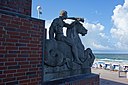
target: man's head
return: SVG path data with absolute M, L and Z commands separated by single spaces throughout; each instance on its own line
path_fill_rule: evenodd
M 60 12 L 60 16 L 64 19 L 65 19 L 69 16 L 67 16 L 67 11 L 63 10 Z

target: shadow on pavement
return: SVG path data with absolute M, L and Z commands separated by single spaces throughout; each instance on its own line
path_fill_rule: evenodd
M 128 83 L 126 84 L 127 83 L 122 83 L 113 81 L 100 78 L 100 85 L 128 85 Z

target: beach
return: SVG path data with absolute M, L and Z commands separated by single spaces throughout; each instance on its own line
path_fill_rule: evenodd
M 122 71 L 120 78 L 118 72 L 119 71 L 112 71 L 98 68 L 92 68 L 92 73 L 99 74 L 100 76 L 100 85 L 128 85 L 128 79 L 126 78 L 126 74 L 123 72 Z

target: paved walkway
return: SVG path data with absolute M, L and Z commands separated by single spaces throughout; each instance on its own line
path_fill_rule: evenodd
M 124 74 L 123 72 L 121 77 L 118 76 L 118 71 L 113 71 L 101 69 L 97 69 L 93 68 L 92 71 L 92 73 L 99 74 L 100 76 L 100 85 L 128 85 L 128 80 L 125 75 L 125 72 Z

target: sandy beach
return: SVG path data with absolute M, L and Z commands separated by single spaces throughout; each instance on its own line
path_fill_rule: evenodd
M 128 85 L 128 79 L 126 78 L 126 74 L 123 72 L 122 72 L 120 77 L 119 78 L 118 71 L 114 71 L 106 70 L 102 69 L 92 68 L 92 73 L 99 74 L 100 76 L 100 85 Z

